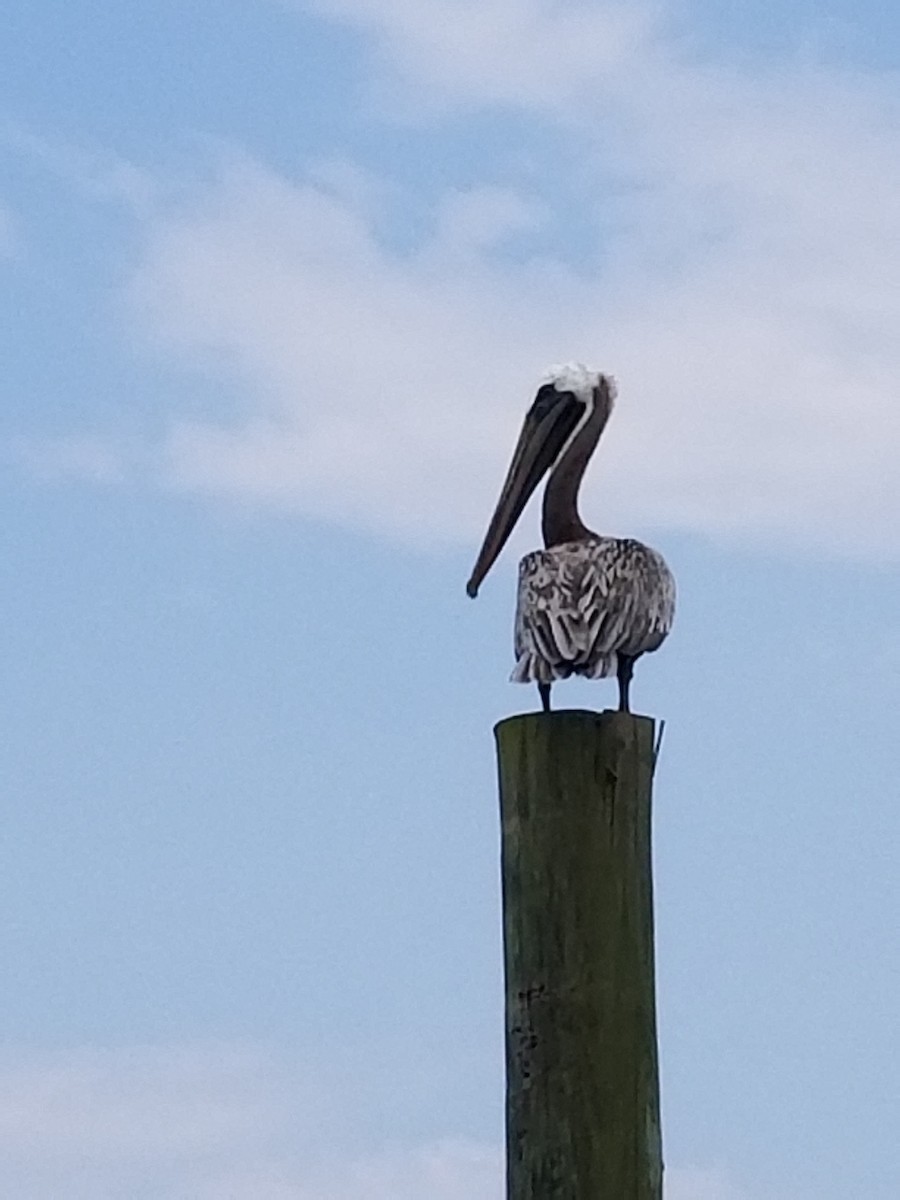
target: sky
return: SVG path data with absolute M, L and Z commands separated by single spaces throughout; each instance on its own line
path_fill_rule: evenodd
M 14 0 L 5 14 L 0 100 L 0 447 L 2 612 L 0 918 L 0 1167 L 15 1200 L 498 1200 L 502 1197 L 502 976 L 493 723 L 537 704 L 534 691 L 509 684 L 516 558 L 540 539 L 534 505 L 473 604 L 464 588 L 526 406 L 547 364 L 578 359 L 616 375 L 620 398 L 583 490 L 588 525 L 645 539 L 665 554 L 680 586 L 675 630 L 661 651 L 637 664 L 633 705 L 667 722 L 655 798 L 657 950 L 667 1200 L 896 1200 L 900 1090 L 896 725 L 900 691 L 900 290 L 900 14 L 888 3 L 677 0 L 624 4 L 531 0 L 160 0 L 152 5 Z M 609 682 L 559 686 L 557 704 L 603 708 L 616 701 Z

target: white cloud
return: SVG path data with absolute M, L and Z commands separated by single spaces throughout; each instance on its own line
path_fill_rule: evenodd
M 485 266 L 478 250 L 537 218 L 534 208 L 495 188 L 448 196 L 434 241 L 416 258 L 401 262 L 379 247 L 361 213 L 313 185 L 296 187 L 251 163 L 239 162 L 226 167 L 218 186 L 178 215 L 161 219 L 151 230 L 145 263 L 132 291 L 140 310 L 165 344 L 203 356 L 210 369 L 235 371 L 247 382 L 250 404 L 246 422 L 232 427 L 183 422 L 174 429 L 167 450 L 167 476 L 177 486 L 246 497 L 378 529 L 453 536 L 480 515 L 459 487 L 459 471 L 480 473 L 489 488 L 492 461 L 485 444 L 503 453 L 509 416 L 544 360 L 558 344 L 563 322 L 548 336 L 542 315 L 516 294 L 517 279 L 504 280 Z M 509 367 L 522 358 L 522 334 L 539 347 L 511 392 Z
M 418 100 L 451 102 L 469 107 L 487 104 L 511 104 L 532 109 L 547 109 L 566 116 L 582 104 L 585 87 L 629 71 L 636 55 L 650 51 L 658 34 L 658 7 L 640 3 L 571 4 L 570 0 L 293 0 L 292 6 L 356 26 L 375 36 L 384 58 L 408 81 L 424 84 L 427 94 Z
M 586 520 L 609 532 L 685 531 L 713 537 L 748 537 L 830 553 L 896 558 L 900 550 L 900 407 L 898 403 L 900 307 L 900 111 L 893 79 L 799 59 L 755 71 L 699 59 L 655 7 L 524 0 L 319 0 L 301 6 L 370 33 L 384 79 L 401 80 L 418 113 L 434 101 L 467 109 L 497 102 L 554 123 L 596 200 L 582 214 L 602 234 L 603 254 L 578 263 L 501 252 L 509 238 L 553 224 L 552 201 L 488 184 L 448 193 L 434 212 L 433 233 L 413 253 L 389 250 L 375 233 L 392 188 L 341 161 L 313 164 L 305 181 L 290 180 L 235 152 L 179 196 L 144 182 L 135 215 L 144 233 L 144 256 L 128 292 L 140 326 L 164 352 L 241 388 L 245 408 L 176 419 L 155 461 L 160 482 L 198 495 L 271 506 L 394 536 L 478 540 L 535 379 L 547 362 L 574 357 L 610 370 L 619 378 L 621 399 L 586 490 Z M 117 450 L 104 467 L 94 448 L 82 473 L 129 471 Z M 563 177 L 553 185 L 572 204 Z
M 595 474 L 605 484 L 602 507 L 610 523 L 811 542 L 819 548 L 891 556 L 898 552 L 900 409 L 895 402 L 900 352 L 890 330 L 900 317 L 900 298 L 889 282 L 900 274 L 900 229 L 888 182 L 875 197 L 864 180 L 900 174 L 900 140 L 879 128 L 806 123 L 795 113 L 795 130 L 783 120 L 779 151 L 744 136 L 745 154 L 758 160 L 759 180 L 728 147 L 726 129 L 708 131 L 709 154 L 720 159 L 717 179 L 688 143 L 678 163 L 665 164 L 662 138 L 655 167 L 664 178 L 636 204 L 632 225 L 618 234 L 603 270 L 581 272 L 544 258 L 518 263 L 492 255 L 490 242 L 540 216 L 527 199 L 480 190 L 447 198 L 434 239 L 405 259 L 382 248 L 359 209 L 312 185 L 290 183 L 253 162 L 232 163 L 187 207 L 161 214 L 150 224 L 145 260 L 132 294 L 160 342 L 243 379 L 248 405 L 244 421 L 181 421 L 166 446 L 165 476 L 176 487 L 287 507 L 306 514 L 412 536 L 477 537 L 534 380 L 547 361 L 579 356 L 618 374 L 622 397 Z
M 341 1108 L 341 1097 L 329 1094 L 319 1078 L 298 1079 L 269 1052 L 248 1046 L 210 1045 L 198 1047 L 90 1048 L 11 1061 L 8 1053 L 0 1068 L 0 1158 L 4 1165 L 4 1189 L 20 1200 L 119 1200 L 123 1195 L 136 1200 L 501 1200 L 504 1191 L 502 1156 L 498 1147 L 457 1138 L 394 1146 L 354 1155 L 346 1152 L 332 1115 Z M 675 1171 L 667 1172 L 666 1200 L 743 1200 L 721 1171 Z

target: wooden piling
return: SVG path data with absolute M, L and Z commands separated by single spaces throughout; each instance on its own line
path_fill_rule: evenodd
M 614 712 L 560 711 L 516 716 L 497 724 L 501 811 L 506 1005 L 507 1115 L 507 1200 L 662 1200 L 662 1173 L 654 969 L 651 848 L 651 795 L 654 760 L 654 722 L 649 718 Z

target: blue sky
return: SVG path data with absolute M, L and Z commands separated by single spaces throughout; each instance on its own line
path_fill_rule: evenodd
M 890 5 L 573 4 L 534 0 L 376 0 L 128 6 L 47 0 L 7 16 L 0 96 L 0 266 L 3 288 L 0 478 L 9 517 L 3 526 L 2 953 L 9 970 L 0 1003 L 0 1163 L 16 1200 L 500 1200 L 503 1063 L 493 722 L 536 701 L 509 683 L 515 557 L 539 538 L 533 510 L 474 605 L 463 589 L 524 408 L 546 363 L 577 357 L 617 374 L 621 399 L 585 489 L 584 515 L 595 528 L 644 537 L 664 552 L 680 583 L 676 632 L 636 674 L 635 706 L 667 720 L 655 829 L 667 1200 L 896 1200 L 898 1122 L 896 713 L 900 699 L 900 420 L 897 405 L 900 244 L 900 19 Z M 609 685 L 567 684 L 558 701 L 601 708 L 615 700 Z

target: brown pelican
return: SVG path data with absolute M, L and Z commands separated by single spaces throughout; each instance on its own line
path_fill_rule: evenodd
M 612 411 L 616 388 L 611 378 L 575 363 L 553 368 L 543 380 L 526 418 L 495 510 L 466 590 L 473 598 L 507 540 L 526 503 L 544 475 L 550 471 L 543 499 L 542 527 L 545 549 L 527 554 L 520 563 L 515 633 L 516 664 L 511 679 L 518 682 L 537 681 L 544 711 L 549 711 L 551 682 L 575 674 L 596 678 L 617 674 L 620 711 L 629 712 L 629 687 L 636 658 L 658 648 L 669 632 L 674 614 L 675 582 L 660 553 L 635 540 L 601 536 L 587 529 L 578 514 L 577 497 L 584 472 Z

